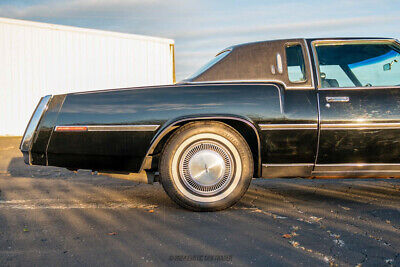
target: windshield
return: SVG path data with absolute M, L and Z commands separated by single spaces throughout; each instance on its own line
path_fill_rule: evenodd
M 319 66 L 321 88 L 354 87 L 389 86 L 396 86 L 400 85 L 400 48 L 396 43 L 389 41 L 384 41 L 376 42 L 377 41 L 368 43 L 354 42 L 336 44 L 328 43 L 316 44 L 315 48 L 317 53 Z
M 228 50 L 223 51 L 215 56 L 212 60 L 207 63 L 196 72 L 189 77 L 184 80 L 189 80 L 193 79 L 209 69 L 213 66 L 218 62 L 228 55 L 231 51 L 230 49 Z

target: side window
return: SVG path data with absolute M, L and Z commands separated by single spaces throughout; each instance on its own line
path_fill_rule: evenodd
M 354 87 L 391 86 L 400 86 L 400 49 L 399 45 L 393 42 L 389 41 L 370 42 L 366 41 L 348 41 L 341 43 L 317 43 L 315 46 L 318 61 L 320 88 Z
M 335 87 L 339 87 L 339 85 L 342 87 L 350 87 L 354 86 L 354 85 L 350 79 L 339 65 L 320 65 L 320 72 L 322 83 L 322 88 Z
M 363 86 L 400 86 L 400 50 L 391 50 L 379 58 L 377 57 L 373 58 L 370 62 L 362 62 L 349 65 L 350 69 L 355 75 Z
M 292 44 L 290 45 L 286 45 L 285 49 L 286 53 L 287 72 L 288 74 L 289 81 L 294 83 L 305 82 L 306 80 L 305 65 L 302 47 L 300 44 Z

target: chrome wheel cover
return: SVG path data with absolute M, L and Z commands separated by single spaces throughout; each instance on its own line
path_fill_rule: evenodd
M 179 165 L 179 169 L 182 181 L 189 190 L 201 196 L 212 196 L 224 190 L 230 183 L 233 177 L 234 163 L 230 151 L 222 145 L 212 141 L 200 141 L 189 146 L 183 153 Z

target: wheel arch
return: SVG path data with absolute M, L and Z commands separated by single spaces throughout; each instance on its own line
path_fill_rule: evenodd
M 195 117 L 178 118 L 167 122 L 161 127 L 153 138 L 144 160 L 141 166 L 141 171 L 145 168 L 146 160 L 149 156 L 157 156 L 161 151 L 169 137 L 180 127 L 189 123 L 193 122 L 206 120 L 222 122 L 230 126 L 240 133 L 251 149 L 254 162 L 254 177 L 261 177 L 261 147 L 259 131 L 251 120 L 247 118 L 235 116 L 197 116 Z M 158 163 L 153 162 L 152 166 Z

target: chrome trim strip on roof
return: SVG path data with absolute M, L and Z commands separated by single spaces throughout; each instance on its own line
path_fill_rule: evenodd
M 55 131 L 57 131 L 63 127 L 72 127 L 70 128 L 77 127 L 84 128 L 88 129 L 85 131 L 155 131 L 161 126 L 159 125 L 89 125 L 69 126 L 62 126 L 60 125 L 55 127 Z
M 216 54 L 215 57 L 219 56 L 221 54 L 229 51 L 230 53 L 232 50 L 232 48 L 229 48 L 225 49 Z
M 241 83 L 249 83 L 260 84 L 265 83 L 275 85 L 272 83 L 278 83 L 282 85 L 287 89 L 291 89 L 296 90 L 294 89 L 303 90 L 314 90 L 315 88 L 311 86 L 305 86 L 299 87 L 287 86 L 284 82 L 280 80 L 269 79 L 267 80 L 231 80 L 211 81 L 205 81 L 191 82 L 187 82 L 181 85 L 186 85 L 205 84 L 215 84 L 217 85 L 222 84 Z
M 287 86 L 284 82 L 279 80 L 270 79 L 268 80 L 227 80 L 217 81 L 185 82 L 179 82 L 175 84 L 168 85 L 148 86 L 135 87 L 123 88 L 119 88 L 100 90 L 86 91 L 73 93 L 69 93 L 72 95 L 91 94 L 104 93 L 118 91 L 140 90 L 144 90 L 154 88 L 162 88 L 179 87 L 196 86 L 200 84 L 205 85 L 240 85 L 244 83 L 251 84 L 266 84 L 277 85 L 273 83 L 278 83 L 283 85 L 287 89 L 311 90 L 316 88 L 308 86 L 302 87 L 295 87 Z
M 318 126 L 318 124 L 316 123 L 314 124 L 258 124 L 261 130 L 316 130 Z
M 344 130 L 355 129 L 359 130 L 368 129 L 400 129 L 400 123 L 341 123 L 337 124 L 331 123 L 324 123 L 322 124 L 321 125 L 321 129 L 324 130 Z

